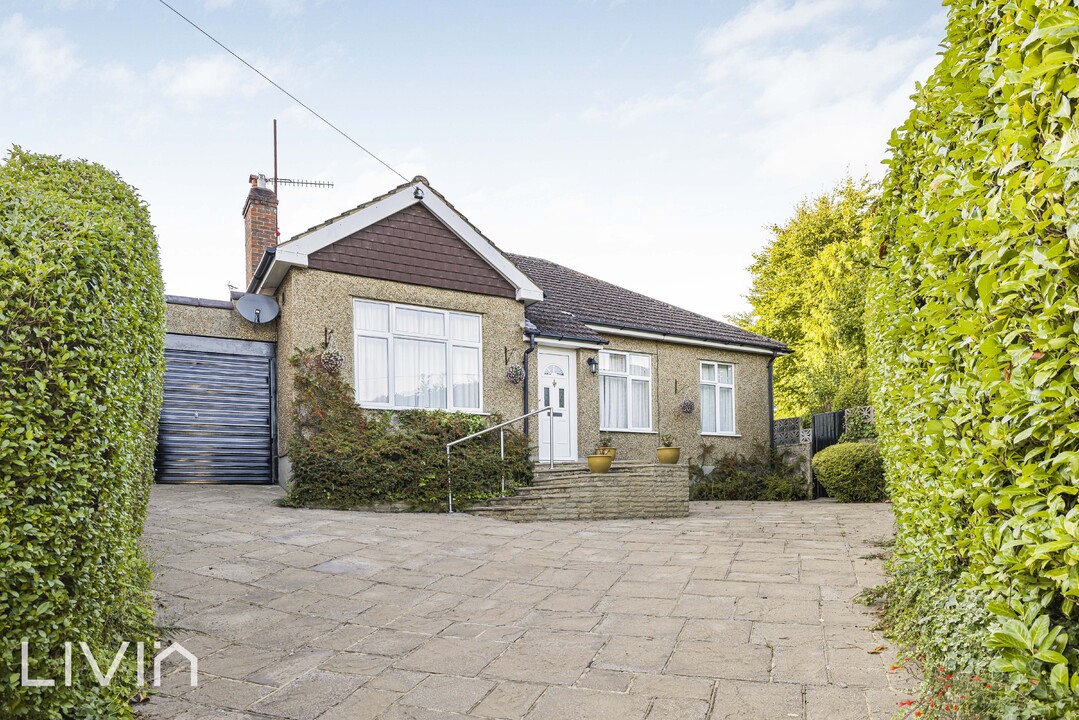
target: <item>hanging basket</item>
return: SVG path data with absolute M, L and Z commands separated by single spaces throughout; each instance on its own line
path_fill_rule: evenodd
M 507 367 L 505 377 L 507 382 L 513 385 L 518 385 L 522 383 L 524 379 L 524 371 L 521 365 L 515 364 Z
M 335 375 L 340 371 L 343 363 L 343 358 L 340 352 L 333 350 L 326 350 L 320 355 L 319 360 L 322 367 L 328 372 Z
M 687 399 L 683 399 L 679 406 L 681 412 L 688 415 L 693 413 L 695 409 L 695 403 L 691 400 Z

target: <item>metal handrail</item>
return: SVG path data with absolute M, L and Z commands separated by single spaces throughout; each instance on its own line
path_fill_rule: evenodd
M 500 454 L 502 465 L 501 492 L 505 496 L 505 473 L 504 464 L 505 458 L 504 431 L 505 427 L 529 417 L 545 412 L 549 413 L 550 427 L 549 439 L 551 444 L 551 450 L 549 459 L 550 467 L 554 468 L 553 435 L 553 422 L 554 418 L 553 407 L 549 406 L 531 412 L 452 441 L 446 444 L 448 497 L 449 502 L 448 509 L 449 514 L 453 512 L 452 484 L 452 472 L 450 468 L 450 452 L 452 447 L 498 429 L 500 433 Z

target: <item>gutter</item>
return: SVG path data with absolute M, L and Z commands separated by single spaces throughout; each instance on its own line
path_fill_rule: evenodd
M 276 255 L 276 247 L 271 247 L 266 249 L 257 267 L 247 288 L 248 293 L 258 292 L 262 281 L 272 265 L 274 259 Z
M 791 350 L 785 348 L 732 341 L 723 341 L 701 336 L 660 332 L 653 329 L 591 321 L 585 320 L 586 326 L 597 332 L 654 340 L 664 341 L 676 344 L 695 345 L 777 356 L 792 354 Z

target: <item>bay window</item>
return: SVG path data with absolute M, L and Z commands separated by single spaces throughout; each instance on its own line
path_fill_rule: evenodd
M 601 351 L 599 355 L 600 397 L 601 408 L 600 427 L 605 430 L 652 431 L 651 411 L 652 395 L 651 357 L 647 355 Z
M 482 410 L 481 320 L 479 315 L 357 299 L 354 303 L 355 349 L 355 383 L 356 401 L 366 407 L 440 409 L 478 412 Z
M 700 388 L 701 432 L 706 435 L 735 435 L 734 393 L 733 364 L 710 362 L 700 362 Z

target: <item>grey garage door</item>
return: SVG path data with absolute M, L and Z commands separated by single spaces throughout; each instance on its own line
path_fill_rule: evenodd
M 156 480 L 160 483 L 231 483 L 264 484 L 273 483 L 274 391 L 274 344 L 169 334 L 166 338 L 166 371 L 163 409 L 160 420 L 156 461 Z

